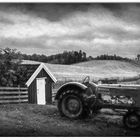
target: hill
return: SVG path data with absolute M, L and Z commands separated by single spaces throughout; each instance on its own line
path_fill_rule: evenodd
M 81 80 L 86 76 L 90 76 L 91 79 L 97 80 L 101 78 L 117 78 L 121 79 L 128 78 L 132 78 L 137 77 L 140 73 L 140 66 L 134 64 L 129 62 L 112 60 L 91 60 L 93 61 L 84 62 L 72 65 L 66 65 L 54 64 L 50 64 L 46 63 L 47 67 L 51 70 L 54 75 L 56 76 L 57 80 L 65 81 L 68 80 L 74 80 L 78 81 Z M 42 62 L 28 61 L 30 60 L 25 60 L 21 63 L 25 64 L 29 64 L 33 65 L 34 64 L 40 63 Z

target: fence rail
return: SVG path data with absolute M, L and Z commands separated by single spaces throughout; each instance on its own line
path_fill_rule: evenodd
M 5 104 L 20 103 L 28 103 L 28 93 L 27 88 L 13 87 L 0 87 L 0 104 Z
M 0 90 L 27 90 L 27 88 L 15 87 L 0 87 Z

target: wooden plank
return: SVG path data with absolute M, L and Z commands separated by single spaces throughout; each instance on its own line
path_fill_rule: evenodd
M 28 99 L 24 99 L 20 100 L 0 100 L 0 103 L 15 103 L 28 102 Z
M 28 94 L 28 91 L 21 92 L 17 91 L 0 91 L 0 94 L 20 94 L 20 95 L 24 94 Z
M 21 98 L 19 99 L 24 98 L 28 98 L 28 95 L 22 95 L 20 96 L 0 96 L 0 99 L 10 99 L 19 98 L 17 99 Z
M 52 89 L 53 94 L 54 93 L 57 93 L 58 89 Z
M 28 103 L 28 101 L 25 101 L 21 102 L 8 102 L 0 103 L 0 105 L 9 104 L 17 104 Z
M 55 99 L 55 96 L 53 96 L 51 97 Z
M 29 88 L 25 88 L 19 87 L 21 88 L 17 87 L 0 87 L 0 90 L 3 90 L 1 89 L 6 90 L 27 90 Z

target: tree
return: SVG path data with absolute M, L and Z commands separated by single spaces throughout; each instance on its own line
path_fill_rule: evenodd
M 83 51 L 82 60 L 82 61 L 86 61 L 87 60 L 86 55 L 85 51 L 84 53 Z
M 137 60 L 140 60 L 140 54 L 137 55 Z
M 18 73 L 19 71 L 24 72 L 23 69 L 20 68 L 19 70 L 19 65 L 21 61 L 21 56 L 19 52 L 15 52 L 17 51 L 15 49 L 5 48 L 6 49 L 1 49 L 0 52 L 0 86 L 16 86 L 21 83 L 17 82 L 19 81 L 23 78 L 22 75 L 19 74 L 18 76 Z M 19 58 L 15 60 L 15 58 L 17 58 L 18 56 Z M 19 78 L 20 76 L 20 80 Z

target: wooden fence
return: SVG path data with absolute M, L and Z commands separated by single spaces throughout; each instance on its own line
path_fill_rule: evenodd
M 28 93 L 27 88 L 10 87 L 0 87 L 0 104 L 5 104 L 20 103 L 28 103 Z
M 58 89 L 52 89 L 52 102 L 56 101 L 55 100 L 56 92 L 57 94 Z

